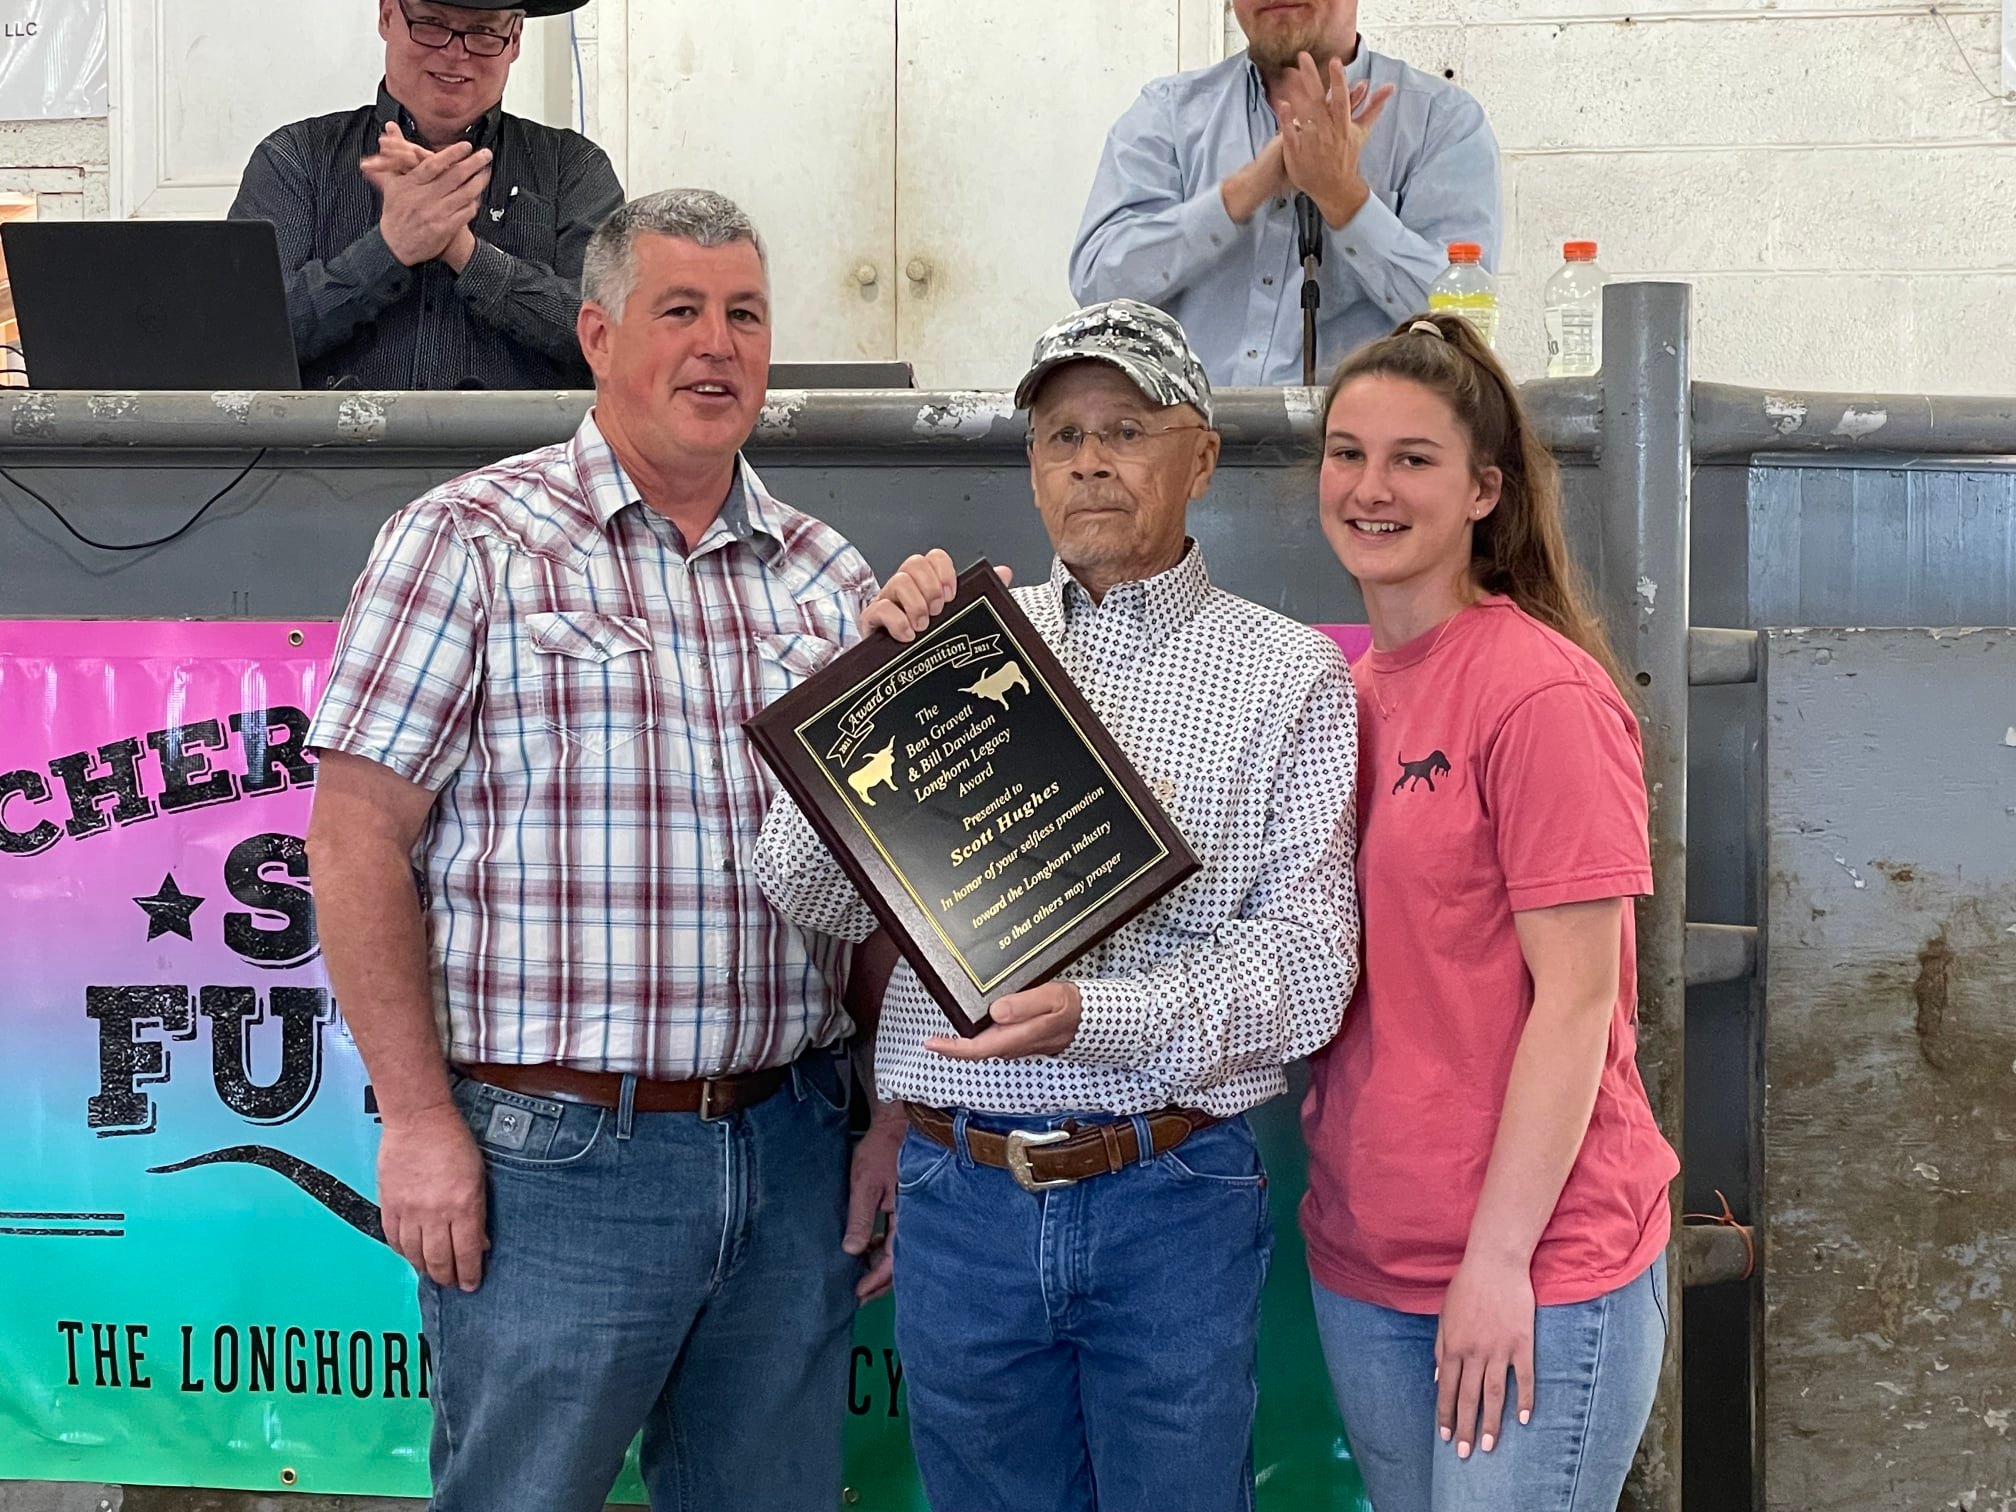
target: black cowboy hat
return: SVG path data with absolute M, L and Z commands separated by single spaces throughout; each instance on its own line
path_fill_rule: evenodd
M 583 7 L 589 0 L 441 0 L 445 4 L 452 4 L 460 8 L 483 10 L 520 10 L 528 19 L 560 15 Z

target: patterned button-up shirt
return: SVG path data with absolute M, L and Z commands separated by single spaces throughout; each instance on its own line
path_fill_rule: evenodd
M 884 1000 L 876 1057 L 880 1096 L 988 1112 L 1145 1111 L 1174 1103 L 1229 1117 L 1285 1090 L 1284 1064 L 1324 1046 L 1336 1032 L 1358 976 L 1358 921 L 1353 877 L 1356 713 L 1349 675 L 1333 643 L 1316 631 L 1212 587 L 1194 544 L 1179 565 L 1149 580 L 1115 586 L 1098 605 L 1058 562 L 1047 582 L 1015 590 L 1022 609 L 1185 835 L 1205 869 L 1067 969 L 1084 1000 L 1080 1032 L 1062 1056 L 954 1062 L 924 1049 L 925 1037 L 952 1032 L 946 1018 L 906 962 L 897 967 Z M 757 860 L 765 889 L 784 912 L 807 927 L 858 940 L 874 923 L 793 803 L 781 798 L 766 820 Z
M 579 134 L 492 109 L 465 133 L 466 140 L 495 153 L 487 198 L 471 223 L 477 249 L 459 274 L 439 260 L 408 268 L 396 260 L 379 230 L 380 199 L 358 165 L 375 151 L 384 125 L 397 121 L 411 141 L 421 139 L 411 116 L 381 86 L 375 105 L 284 125 L 261 142 L 248 163 L 229 217 L 271 221 L 278 235 L 290 320 L 305 386 L 401 389 L 588 387 L 590 378 L 575 337 L 583 256 L 592 231 L 623 202 L 621 187 L 603 150 Z
M 309 745 L 375 760 L 438 795 L 415 857 L 424 879 L 437 1013 L 449 1058 L 466 1062 L 556 1063 L 672 1079 L 773 1067 L 848 1030 L 839 998 L 847 962 L 837 941 L 805 936 L 767 906 L 752 870 L 754 843 L 774 785 L 740 730 L 741 723 L 851 642 L 875 581 L 859 553 L 831 528 L 770 498 L 748 465 L 718 518 L 692 545 L 640 499 L 590 415 L 571 441 L 500 462 L 434 489 L 388 521 L 353 594 Z

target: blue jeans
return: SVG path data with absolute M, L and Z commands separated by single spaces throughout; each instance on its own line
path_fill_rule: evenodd
M 459 1078 L 453 1095 L 485 1151 L 490 1248 L 481 1285 L 473 1294 L 420 1281 L 421 1314 L 433 1361 L 432 1508 L 439 1512 L 600 1512 L 631 1441 L 642 1428 L 641 1470 L 654 1512 L 821 1512 L 841 1504 L 844 1397 L 858 1263 L 840 1251 L 848 1183 L 844 1067 L 815 1051 L 799 1060 L 786 1087 L 760 1105 L 712 1122 L 684 1113 L 636 1113 L 540 1099 Z
M 1251 1507 L 1258 1313 L 1271 1239 L 1260 1156 L 1243 1117 L 1199 1131 L 1170 1153 L 1075 1185 L 1031 1194 L 1005 1171 L 976 1164 L 964 1150 L 964 1129 L 1051 1128 L 1067 1117 L 1017 1118 L 959 1114 L 956 1153 L 911 1131 L 899 1154 L 896 1324 L 919 1474 L 932 1506 L 946 1512 L 1233 1512 Z
M 1499 1441 L 1489 1454 L 1474 1449 L 1466 1462 L 1437 1433 L 1434 1349 L 1438 1319 L 1351 1300 L 1314 1285 L 1316 1316 L 1327 1365 L 1350 1444 L 1376 1512 L 1613 1512 L 1654 1401 L 1667 1330 L 1664 1257 L 1631 1282 L 1587 1302 L 1536 1309 L 1534 1411 L 1530 1424 L 1517 1422 L 1515 1386 L 1509 1381 Z

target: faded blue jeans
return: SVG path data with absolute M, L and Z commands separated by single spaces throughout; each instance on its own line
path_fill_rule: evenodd
M 1376 1512 L 1613 1512 L 1654 1401 L 1667 1330 L 1664 1258 L 1614 1291 L 1582 1303 L 1536 1309 L 1534 1415 L 1529 1425 L 1517 1422 L 1516 1387 L 1509 1381 L 1499 1440 L 1493 1450 L 1458 1460 L 1454 1443 L 1442 1443 L 1437 1429 L 1434 1348 L 1438 1317 L 1405 1313 L 1346 1298 L 1313 1284 L 1318 1330 L 1348 1439 Z
M 632 1439 L 642 1430 L 641 1470 L 654 1512 L 821 1512 L 841 1504 L 842 1424 L 858 1262 L 842 1253 L 848 1162 L 844 1067 L 817 1051 L 800 1059 L 786 1087 L 758 1106 L 710 1123 L 686 1113 L 631 1113 L 539 1099 L 459 1078 L 453 1093 L 486 1156 L 490 1247 L 482 1283 L 473 1294 L 420 1281 L 421 1316 L 432 1355 L 434 1426 L 431 1451 L 435 1512 L 600 1512 Z
M 1252 1502 L 1251 1438 L 1257 1399 L 1256 1360 L 1259 1302 L 1271 1246 L 1264 1177 L 1251 1131 L 1242 1117 L 1193 1134 L 1174 1152 L 1066 1187 L 1031 1194 L 1003 1170 L 982 1166 L 911 1131 L 900 1151 L 895 1260 L 896 1325 L 918 1469 L 932 1507 L 949 1512 L 1243 1512 Z M 1065 1121 L 1062 1114 L 1044 1119 L 959 1114 L 959 1128 L 1045 1128 Z

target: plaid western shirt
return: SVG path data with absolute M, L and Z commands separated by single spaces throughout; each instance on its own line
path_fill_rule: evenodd
M 351 599 L 309 746 L 367 757 L 438 794 L 415 858 L 423 874 L 436 1008 L 451 1061 L 550 1063 L 676 1079 L 778 1066 L 845 1033 L 843 945 L 801 933 L 767 906 L 753 872 L 753 848 L 774 783 L 742 735 L 741 723 L 850 643 L 876 583 L 860 554 L 833 529 L 772 499 L 747 464 L 720 515 L 691 549 L 668 520 L 643 504 L 590 415 L 571 441 L 497 463 L 432 490 L 385 524 Z

